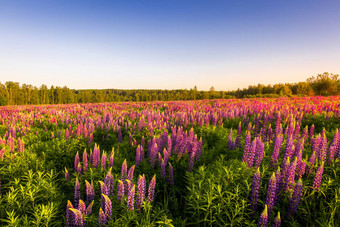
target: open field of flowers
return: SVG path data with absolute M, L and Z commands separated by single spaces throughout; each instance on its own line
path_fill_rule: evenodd
M 0 108 L 0 226 L 296 226 L 340 226 L 340 96 L 295 98 L 211 100 L 191 101 L 54 105 L 26 106 L 9 106 Z

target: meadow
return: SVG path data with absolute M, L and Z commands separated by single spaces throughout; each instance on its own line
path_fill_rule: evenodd
M 340 96 L 318 97 L 269 98 L 155 102 L 132 102 L 88 104 L 10 106 L 0 107 L 0 226 L 340 226 Z

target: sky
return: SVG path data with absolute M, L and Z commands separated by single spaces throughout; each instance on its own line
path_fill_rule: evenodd
M 340 1 L 318 0 L 159 0 L 125 0 L 119 1 L 89 0 L 0 0 L 0 82 L 13 81 L 23 84 L 65 86 L 75 89 L 102 89 L 106 88 L 127 89 L 190 89 L 196 85 L 199 90 L 208 90 L 212 85 L 217 90 L 231 90 L 248 87 L 248 85 L 283 83 L 304 81 L 309 77 L 325 72 L 340 74 Z

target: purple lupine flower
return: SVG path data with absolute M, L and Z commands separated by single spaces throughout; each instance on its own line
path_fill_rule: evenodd
M 324 162 L 322 162 L 320 166 L 319 166 L 315 175 L 315 176 L 312 188 L 316 191 L 318 191 L 319 187 L 320 187 L 323 173 L 324 169 Z
M 256 152 L 256 147 L 258 138 L 256 136 L 252 142 L 250 152 L 248 157 L 247 164 L 248 167 L 252 167 L 254 164 L 254 160 Z
M 314 150 L 309 160 L 309 166 L 307 166 L 307 173 L 310 174 L 311 174 L 316 160 L 316 153 Z
M 241 138 L 241 133 L 242 131 L 241 122 L 239 122 L 237 133 L 236 142 L 235 140 L 235 145 L 239 150 L 241 147 L 241 142 L 240 144 Z
M 292 216 L 296 213 L 301 197 L 303 188 L 302 182 L 301 178 L 300 178 L 295 186 L 294 191 L 290 199 L 289 203 L 288 214 Z
M 145 145 L 145 140 L 144 136 L 142 136 L 141 141 L 141 147 L 144 147 Z
M 98 146 L 97 145 L 96 143 L 95 145 L 92 156 L 92 164 L 93 168 L 97 168 L 97 167 L 100 162 L 100 150 Z
M 261 213 L 258 225 L 258 227 L 266 227 L 268 223 L 268 212 L 267 205 L 265 205 L 264 211 Z
M 74 163 L 74 169 L 77 170 L 79 162 L 79 156 L 78 151 L 75 156 Z
M 65 180 L 68 181 L 70 180 L 70 176 L 68 171 L 65 166 Z
M 301 138 L 305 140 L 306 141 L 307 141 L 308 135 L 308 125 L 306 125 L 302 133 L 302 134 Z
M 156 159 L 158 152 L 158 148 L 157 143 L 154 143 L 151 148 L 150 155 L 150 164 L 152 168 L 154 168 L 156 160 Z
M 144 201 L 146 189 L 146 182 L 144 174 L 143 176 L 139 176 L 137 184 L 137 190 L 136 205 L 136 209 L 139 210 L 141 209 Z
M 92 132 L 89 136 L 88 141 L 88 146 L 90 146 L 93 140 L 93 134 Z
M 83 170 L 85 173 L 88 169 L 88 161 L 86 149 L 85 148 L 83 155 Z
M 163 150 L 163 153 L 165 165 L 167 164 L 169 157 L 169 155 L 165 147 Z
M 154 175 L 149 184 L 148 192 L 147 201 L 148 202 L 150 202 L 150 204 L 153 200 L 154 199 L 154 195 L 155 191 L 154 191 L 156 184 L 156 175 Z
M 135 189 L 135 185 L 133 185 L 133 187 L 129 190 L 127 202 L 127 211 L 129 211 L 129 212 L 134 210 L 134 203 Z
M 80 199 L 79 202 L 78 209 L 81 213 L 85 213 L 86 207 L 86 206 L 83 200 Z
M 123 201 L 124 197 L 125 193 L 124 195 L 125 190 L 124 187 L 125 187 L 123 182 L 120 180 L 118 180 L 118 201 L 119 199 L 122 203 Z
M 162 159 L 161 164 L 161 178 L 164 179 L 165 179 L 165 172 L 166 172 L 165 168 L 165 164 L 164 159 Z
M 161 167 L 162 157 L 161 153 L 158 153 L 158 161 L 159 167 Z
M 126 159 L 125 159 L 122 164 L 121 171 L 121 180 L 123 183 L 126 189 L 127 170 L 127 164 Z
M 242 162 L 248 163 L 248 159 L 250 158 L 248 158 L 250 154 L 251 146 L 251 136 L 250 131 L 247 131 L 246 134 L 245 142 L 244 151 L 243 155 Z
M 114 148 L 112 148 L 112 151 L 109 158 L 109 167 L 107 168 L 109 168 L 113 167 L 114 159 Z
M 104 171 L 106 168 L 106 159 L 107 157 L 105 152 L 103 152 L 101 160 L 101 167 Z
M 169 154 L 170 155 L 171 155 L 172 143 L 171 137 L 169 135 L 168 137 L 167 140 L 168 138 L 167 145 L 167 150 Z
M 79 161 L 76 171 L 80 176 L 82 172 L 82 167 L 80 162 Z
M 283 139 L 283 135 L 281 134 L 279 135 L 277 135 L 275 139 L 274 145 L 274 149 L 272 154 L 270 162 L 270 166 L 274 167 L 277 164 L 281 148 Z
M 192 152 L 190 155 L 189 160 L 188 171 L 191 172 L 193 168 L 194 164 L 195 156 L 195 152 Z
M 252 188 L 250 198 L 250 204 L 251 208 L 255 213 L 257 209 L 258 195 L 259 197 L 259 190 L 261 181 L 261 177 L 259 168 L 258 167 L 253 177 Z
M 69 131 L 70 130 L 66 129 L 65 134 L 65 139 L 68 140 L 69 136 Z
M 86 180 L 85 179 L 86 187 L 86 203 L 89 204 L 94 200 L 94 195 L 95 197 L 94 193 L 93 182 L 90 182 L 93 184 L 91 184 Z
M 134 185 L 133 182 L 127 179 L 126 182 L 127 187 L 125 187 L 125 195 L 127 196 L 129 192 L 133 186 Z
M 93 205 L 94 203 L 94 199 L 88 206 L 86 209 L 85 214 L 86 215 L 90 215 L 92 212 Z
M 268 209 L 268 214 L 269 218 L 270 218 L 272 210 L 273 210 L 276 196 L 277 190 L 276 192 L 276 187 L 277 183 L 275 174 L 274 172 L 269 180 L 267 191 L 266 198 L 266 200 L 265 204 L 267 205 Z
M 256 151 L 254 152 L 256 152 L 255 167 L 259 167 L 262 161 L 264 154 L 264 144 L 261 140 L 261 139 L 260 137 L 257 141 L 256 147 Z
M 74 215 L 74 223 L 73 221 L 74 226 L 78 227 L 82 227 L 85 226 L 84 223 L 83 215 L 82 212 L 77 209 L 70 208 L 71 212 L 72 211 Z
M 142 145 L 140 148 L 140 163 L 143 162 L 145 157 L 143 156 L 145 156 L 144 152 L 145 154 L 144 149 L 144 148 Z
M 335 150 L 336 146 L 333 144 L 329 147 L 328 158 L 328 163 L 329 165 L 334 162 L 335 156 Z
M 108 195 L 110 195 L 108 196 L 113 195 L 114 185 L 114 178 L 112 174 L 112 167 L 111 167 L 108 172 L 104 180 L 104 183 L 106 184 L 108 191 Z
M 294 182 L 295 172 L 297 165 L 297 157 L 295 157 L 294 161 L 291 163 L 288 171 L 285 177 L 286 177 L 285 180 L 284 190 L 291 189 Z
M 78 207 L 78 204 L 81 196 L 80 191 L 80 184 L 78 180 L 78 178 L 76 178 L 75 186 L 74 197 L 74 201 L 75 207 Z
M 122 138 L 122 132 L 120 127 L 118 130 L 118 143 L 121 143 L 123 139 Z
M 168 180 L 171 185 L 174 185 L 173 168 L 173 167 L 169 161 L 169 179 Z
M 280 212 L 278 212 L 277 216 L 274 220 L 274 222 L 272 226 L 273 227 L 281 227 L 281 223 Z
M 306 168 L 306 163 L 303 159 L 303 162 L 302 160 L 298 166 L 298 170 L 297 172 L 298 178 L 301 178 L 305 172 Z
M 132 146 L 133 145 L 132 140 L 133 142 L 133 138 L 131 134 L 129 132 L 129 146 Z
M 286 143 L 285 152 L 283 162 L 284 163 L 286 162 L 287 158 L 290 158 L 291 160 L 293 152 L 294 151 L 293 138 L 292 136 L 289 136 Z
M 100 181 L 99 181 L 101 188 L 101 206 L 104 210 L 105 206 L 104 208 L 105 202 L 105 198 L 102 196 L 104 195 L 108 196 L 109 192 L 109 191 L 106 184 L 104 182 Z
M 318 158 L 323 162 L 327 161 L 326 160 L 326 156 L 327 144 L 327 138 L 325 134 L 325 131 L 323 131 L 320 144 L 319 147 L 319 154 Z
M 136 149 L 136 150 L 135 165 L 138 166 L 140 162 L 140 156 L 141 158 L 140 149 L 141 149 L 139 144 Z
M 73 226 L 74 219 L 74 215 L 72 211 L 69 209 L 73 209 L 74 208 L 71 202 L 68 199 L 66 209 L 66 226 L 69 227 Z
M 103 227 L 107 222 L 107 217 L 101 207 L 99 211 L 98 223 L 100 227 Z
M 107 195 L 103 194 L 102 193 L 102 197 L 104 198 L 104 212 L 107 217 L 107 220 L 110 220 L 112 216 L 112 203 L 110 199 Z
M 131 181 L 133 180 L 133 176 L 135 168 L 135 165 L 131 166 L 128 172 L 128 174 L 127 179 Z

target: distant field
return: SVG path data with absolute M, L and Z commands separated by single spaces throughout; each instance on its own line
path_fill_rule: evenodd
M 340 96 L 324 97 L 239 99 L 186 101 L 48 105 L 32 106 L 10 106 L 0 107 L 0 226 L 202 226 L 340 226 L 340 105 Z

